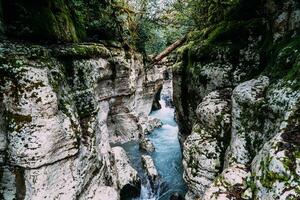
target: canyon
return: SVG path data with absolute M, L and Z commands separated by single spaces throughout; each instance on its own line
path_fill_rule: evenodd
M 300 198 L 300 22 L 300 3 L 296 0 L 256 0 L 252 1 L 240 0 L 235 7 L 227 12 L 223 20 L 208 28 L 191 30 L 169 56 L 157 62 L 153 62 L 135 46 L 135 33 L 132 26 L 132 16 L 119 1 L 113 3 L 86 1 L 81 5 L 62 0 L 47 0 L 40 2 L 16 0 L 12 1 L 0 0 L 0 200 L 38 200 L 42 199 L 85 200 L 116 200 L 120 199 L 141 200 L 180 200 L 253 200 L 296 200 Z

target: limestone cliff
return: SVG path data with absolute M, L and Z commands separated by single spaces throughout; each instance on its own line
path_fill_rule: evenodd
M 147 121 L 147 116 L 151 110 L 153 100 L 162 83 L 162 78 L 154 74 L 161 74 L 158 68 L 146 72 L 141 61 L 141 57 L 138 53 L 127 52 L 120 48 L 112 47 L 106 47 L 100 44 L 88 44 L 64 45 L 48 47 L 39 45 L 17 44 L 10 41 L 5 41 L 0 44 L 2 51 L 1 58 L 1 126 L 1 161 L 2 169 L 1 178 L 2 194 L 5 199 L 12 199 L 18 194 L 20 199 L 44 199 L 72 199 L 79 198 L 83 191 L 87 192 L 83 199 L 97 192 L 106 191 L 102 186 L 118 186 L 111 155 L 110 143 L 136 140 L 143 136 L 143 127 Z
M 180 127 L 183 140 L 184 166 L 185 170 L 184 177 L 189 187 L 187 199 L 288 199 L 300 199 L 300 190 L 299 125 L 300 81 L 299 54 L 300 6 L 298 0 L 280 1 L 266 0 L 268 1 L 239 1 L 228 13 L 225 20 L 210 27 L 190 33 L 186 45 L 178 50 L 178 59 L 173 71 L 174 79 L 174 100 L 177 110 L 177 117 Z
M 139 186 L 139 179 L 136 172 L 131 166 L 124 150 L 120 148 L 111 148 L 110 143 L 123 142 L 140 139 L 145 131 L 149 131 L 147 116 L 150 112 L 155 95 L 163 85 L 163 68 L 157 67 L 146 69 L 143 62 L 143 57 L 133 48 L 128 46 L 126 35 L 131 35 L 124 29 L 129 28 L 129 24 L 121 21 L 129 19 L 116 16 L 125 15 L 120 8 L 126 5 L 112 4 L 108 1 L 90 2 L 84 5 L 74 3 L 82 3 L 86 1 L 31 1 L 17 1 L 0 1 L 0 39 L 0 193 L 0 199 L 26 199 L 30 200 L 51 199 L 119 199 L 119 192 L 128 184 Z M 123 29 L 119 30 L 121 24 Z

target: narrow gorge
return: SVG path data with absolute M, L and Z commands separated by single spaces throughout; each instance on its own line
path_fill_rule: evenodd
M 300 2 L 296 0 L 92 0 L 0 0 L 0 200 L 215 200 L 300 200 Z

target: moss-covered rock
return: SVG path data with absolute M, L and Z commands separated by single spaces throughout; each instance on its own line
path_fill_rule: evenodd
M 26 2 L 24 1 L 17 0 L 13 1 L 3 1 L 4 9 L 4 14 L 5 24 L 7 24 L 7 30 L 8 34 L 19 37 L 38 38 L 59 41 L 74 42 L 78 41 L 78 38 L 75 25 L 74 24 L 69 7 L 67 5 L 64 0 L 48 0 L 36 2 L 31 0 Z
M 243 164 L 244 171 L 248 171 L 252 165 L 252 178 L 242 182 L 243 186 L 232 186 L 235 184 L 218 184 L 218 177 L 207 191 L 205 198 L 210 199 L 218 198 L 241 199 L 298 199 L 299 189 L 298 176 L 299 162 L 296 158 L 299 151 L 297 142 L 299 138 L 294 130 L 282 130 L 290 123 L 289 116 L 300 107 L 296 104 L 299 100 L 300 69 L 299 64 L 300 4 L 297 0 L 277 1 L 273 0 L 263 1 L 247 1 L 241 0 L 231 7 L 225 15 L 224 19 L 199 30 L 189 33 L 186 44 L 178 50 L 178 61 L 174 68 L 174 99 L 181 133 L 188 135 L 192 130 L 192 135 L 187 136 L 186 142 L 192 143 L 189 138 L 195 139 L 194 148 L 184 145 L 184 153 L 189 151 L 192 156 L 204 153 L 208 150 L 204 147 L 197 150 L 200 145 L 198 141 L 201 134 L 195 134 L 193 127 L 199 127 L 196 114 L 197 105 L 205 103 L 205 95 L 211 92 L 215 92 L 227 87 L 234 89 L 232 99 L 231 138 L 222 138 L 220 142 L 231 141 L 225 157 L 225 171 L 237 165 Z M 212 159 L 200 157 L 191 161 L 186 170 L 194 168 L 194 176 L 201 171 L 201 167 Z M 281 152 L 275 147 L 280 143 L 282 148 L 288 148 L 290 153 L 285 150 Z M 204 132 L 202 127 L 197 129 L 199 133 Z M 193 191 L 198 182 L 191 187 Z M 297 127 L 298 122 L 294 121 L 294 125 Z M 202 189 L 201 185 L 196 189 Z M 212 120 L 205 124 L 209 124 Z
M 109 58 L 111 55 L 110 51 L 103 45 L 102 44 L 90 43 L 81 44 L 83 43 L 79 44 L 63 45 L 52 48 L 53 49 L 53 55 L 62 59 L 73 58 L 77 59 L 84 58 L 91 58 L 96 57 Z
M 198 121 L 193 128 L 192 134 L 188 136 L 184 143 L 183 159 L 184 171 L 184 178 L 186 181 L 189 188 L 188 196 L 193 199 L 197 197 L 201 197 L 215 178 L 223 169 L 223 159 L 228 143 L 225 138 L 230 138 L 230 123 L 231 119 L 230 112 L 230 102 L 231 90 L 225 89 L 221 91 L 215 91 L 206 96 L 201 104 L 198 105 L 197 112 Z
M 1 36 L 4 32 L 3 16 L 2 4 L 2 0 L 0 2 L 0 38 Z
M 300 53 L 299 48 L 300 50 L 300 39 L 296 37 L 294 38 L 289 38 L 282 40 L 271 47 L 268 52 L 269 63 L 264 73 L 269 74 L 273 81 L 280 79 L 285 79 L 286 84 L 290 86 L 296 90 L 300 88 Z
M 242 82 L 258 75 L 264 68 L 263 57 L 259 54 L 263 44 L 264 26 L 263 18 L 256 18 L 243 21 L 225 21 L 189 35 L 188 43 L 183 48 L 179 49 L 179 53 L 180 63 L 174 73 L 175 78 L 180 76 L 181 84 L 178 88 L 183 93 L 180 95 L 186 97 L 179 100 L 176 91 L 174 101 L 178 109 L 182 107 L 177 114 L 180 122 L 185 130 L 181 130 L 182 133 L 189 133 L 195 121 L 195 111 L 197 106 L 207 94 L 215 90 L 228 87 L 232 88 Z
M 135 23 L 134 16 L 132 11 L 124 1 L 109 1 L 67 0 L 45 0 L 37 2 L 33 0 L 26 1 L 18 0 L 11 1 L 7 0 L 3 0 L 3 5 L 4 23 L 7 27 L 6 34 L 12 37 L 34 40 L 43 40 L 69 42 L 75 42 L 89 40 L 104 40 L 127 41 L 128 45 L 134 41 L 135 29 L 134 31 Z
M 287 122 L 287 126 L 281 130 L 269 141 L 265 145 L 252 162 L 252 170 L 255 183 L 255 190 L 254 194 L 257 199 L 300 199 L 300 170 L 300 161 L 299 154 L 300 150 L 299 125 L 300 114 L 298 105 L 295 111 L 292 112 Z M 282 125 L 283 128 L 286 125 Z

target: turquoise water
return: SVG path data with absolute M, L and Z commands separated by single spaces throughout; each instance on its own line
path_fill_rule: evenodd
M 147 136 L 153 143 L 155 147 L 155 151 L 150 154 L 161 177 L 159 186 L 157 187 L 155 191 L 151 191 L 149 183 L 147 183 L 147 179 L 141 165 L 141 153 L 137 142 L 130 142 L 122 145 L 126 151 L 133 165 L 137 170 L 142 177 L 142 185 L 141 196 L 138 200 L 169 200 L 170 196 L 176 192 L 181 194 L 183 197 L 186 192 L 186 187 L 185 183 L 183 179 L 182 154 L 180 144 L 178 138 L 178 127 L 176 122 L 174 119 L 174 108 L 166 107 L 164 101 L 161 101 L 162 108 L 160 110 L 152 112 L 150 116 L 160 119 L 163 123 L 163 126 L 154 130 L 151 134 Z

